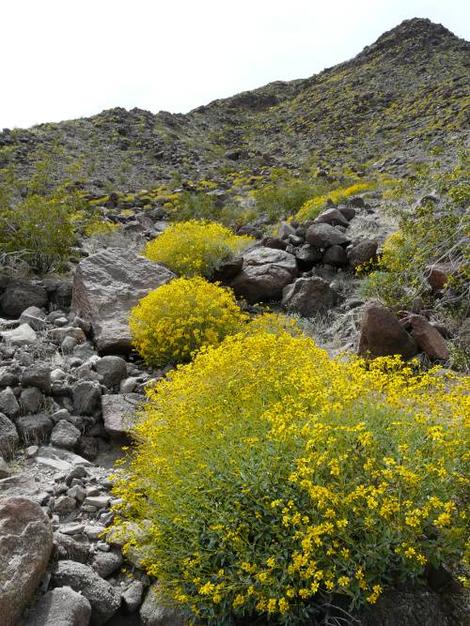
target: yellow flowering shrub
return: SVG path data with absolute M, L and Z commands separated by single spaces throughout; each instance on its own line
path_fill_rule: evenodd
M 239 308 L 232 292 L 215 284 L 210 283 L 199 276 L 191 279 L 179 278 L 156 289 L 143 298 L 131 311 L 129 323 L 134 345 L 146 362 L 154 366 L 163 366 L 169 363 L 177 363 L 188 361 L 194 352 L 204 346 L 219 344 L 226 335 L 238 332 L 248 317 Z
M 349 600 L 351 612 L 368 603 L 375 603 L 385 587 L 420 576 L 427 565 L 455 564 L 461 559 L 467 537 L 469 484 L 468 419 L 470 412 L 469 381 L 438 372 L 413 374 L 413 366 L 388 357 L 367 364 L 359 360 L 332 360 L 308 338 L 283 331 L 273 332 L 264 332 L 247 332 L 229 337 L 218 347 L 202 350 L 191 364 L 183 366 L 149 390 L 147 405 L 133 432 L 138 445 L 117 471 L 115 493 L 121 499 L 111 534 L 124 543 L 124 550 L 139 555 L 148 574 L 157 578 L 168 597 L 211 625 L 230 624 L 233 617 L 254 621 L 260 616 L 287 626 L 311 622 L 322 617 L 322 610 L 337 593 Z
M 303 221 L 317 217 L 326 206 L 329 199 L 336 204 L 343 202 L 354 195 L 370 190 L 375 186 L 371 183 L 365 182 L 363 183 L 356 183 L 347 187 L 341 187 L 324 194 L 315 196 L 304 203 L 300 208 L 295 216 L 298 221 Z
M 160 235 L 145 246 L 145 254 L 148 258 L 156 262 L 162 263 L 178 274 L 188 277 L 201 275 L 209 278 L 221 263 L 244 249 L 254 241 L 251 237 L 235 235 L 232 231 L 218 223 L 194 220 L 172 224 Z

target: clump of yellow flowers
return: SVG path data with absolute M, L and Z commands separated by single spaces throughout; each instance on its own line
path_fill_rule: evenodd
M 164 264 L 177 274 L 187 277 L 199 275 L 210 278 L 221 263 L 240 252 L 254 242 L 252 237 L 235 235 L 231 230 L 218 223 L 199 220 L 191 220 L 171 224 L 163 233 L 153 240 L 147 243 L 144 253 L 151 260 Z
M 142 558 L 148 575 L 155 576 L 168 596 L 211 625 L 229 623 L 230 616 L 252 618 L 261 615 L 285 625 L 311 623 L 334 593 L 349 598 L 351 611 L 377 601 L 385 588 L 421 575 L 427 565 L 454 564 L 462 561 L 468 539 L 469 388 L 467 380 L 440 371 L 416 372 L 414 366 L 390 357 L 366 363 L 358 359 L 331 359 L 309 338 L 261 323 L 257 332 L 244 332 L 226 338 L 219 347 L 203 349 L 190 364 L 182 366 L 149 390 L 146 408 L 135 429 L 136 448 L 118 470 L 115 492 L 121 500 L 112 531 L 128 550 Z
M 194 352 L 204 346 L 219 344 L 226 335 L 238 332 L 249 317 L 241 311 L 231 290 L 223 288 L 216 284 L 210 283 L 199 276 L 190 279 L 178 278 L 156 289 L 143 298 L 131 312 L 129 323 L 134 345 L 146 362 L 152 366 L 159 367 L 172 363 L 181 363 L 189 360 Z

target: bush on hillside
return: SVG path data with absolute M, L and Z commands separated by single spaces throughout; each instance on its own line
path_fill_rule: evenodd
M 468 210 L 470 206 L 470 158 L 462 160 L 452 171 L 432 177 L 428 173 L 415 181 L 411 189 L 400 189 L 400 195 L 414 205 L 418 186 L 422 186 L 425 182 L 438 188 L 442 195 L 442 201 L 436 202 L 432 196 L 410 209 L 399 209 L 395 212 L 399 222 L 399 229 L 386 240 L 376 269 L 368 278 L 363 287 L 364 294 L 381 300 L 392 308 L 408 308 L 418 297 L 426 304 L 432 304 L 434 299 L 429 283 L 430 269 L 435 264 L 447 267 L 449 280 L 440 296 L 437 306 L 444 318 L 450 315 L 463 319 L 468 316 L 470 296 L 468 259 L 470 250 L 469 245 L 470 220 Z
M 148 258 L 156 262 L 162 263 L 178 274 L 188 277 L 199 275 L 209 278 L 220 265 L 224 261 L 243 250 L 254 241 L 251 237 L 235 235 L 232 231 L 220 224 L 203 221 L 191 220 L 189 221 L 172 224 L 160 235 L 146 245 L 145 254 Z
M 190 365 L 183 366 L 149 390 L 147 406 L 133 433 L 138 445 L 117 475 L 115 494 L 122 499 L 111 534 L 125 545 L 124 550 L 143 560 L 146 573 L 157 578 L 166 595 L 212 625 L 231 624 L 234 617 L 254 622 L 259 615 L 284 625 L 308 623 L 322 615 L 322 607 L 337 603 L 337 593 L 350 602 L 350 609 L 376 601 L 385 587 L 420 576 L 427 565 L 454 564 L 462 557 L 467 536 L 469 479 L 464 418 L 470 413 L 462 382 L 431 374 L 413 375 L 411 367 L 389 358 L 369 364 L 332 360 L 309 339 L 284 332 L 261 332 L 228 337 L 219 347 L 203 350 Z
M 294 215 L 305 202 L 316 193 L 323 193 L 328 185 L 326 182 L 318 182 L 314 183 L 299 179 L 283 176 L 279 176 L 269 183 L 252 193 L 259 213 L 265 213 L 272 222 Z
M 239 331 L 247 317 L 239 308 L 231 291 L 206 281 L 198 276 L 190 279 L 178 278 L 146 295 L 130 313 L 130 327 L 135 347 L 147 363 L 156 367 L 188 361 L 194 352 L 205 346 L 219 344 L 225 336 Z

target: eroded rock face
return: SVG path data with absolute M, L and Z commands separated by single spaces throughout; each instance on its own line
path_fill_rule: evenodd
M 243 264 L 241 272 L 232 280 L 231 285 L 237 295 L 245 298 L 250 303 L 280 298 L 284 287 L 293 281 L 298 274 L 298 270 L 295 256 L 283 250 L 266 247 L 257 247 L 249 250 L 243 254 Z
M 72 310 L 81 317 L 91 322 L 96 345 L 100 353 L 128 353 L 131 348 L 131 339 L 128 323 L 129 312 L 138 301 L 154 289 L 168 282 L 175 276 L 170 270 L 143 257 L 130 252 L 114 249 L 107 249 L 82 260 L 76 270 L 73 285 Z
M 290 311 L 296 312 L 305 317 L 310 317 L 316 313 L 330 309 L 337 301 L 337 294 L 330 286 L 328 282 L 319 277 L 303 278 L 297 278 L 295 282 L 285 287 L 283 291 L 283 295 L 282 304 Z
M 377 303 L 370 303 L 365 309 L 361 329 L 359 341 L 359 354 L 374 357 L 399 354 L 406 358 L 411 358 L 417 354 L 418 348 L 415 341 L 406 331 L 402 326 L 394 314 L 387 308 Z
M 0 500 L 0 613 L 2 626 L 17 626 L 21 614 L 32 598 L 45 572 L 52 550 L 52 531 L 50 522 L 39 505 L 28 499 L 19 497 Z
M 431 325 L 427 319 L 420 315 L 410 315 L 407 320 L 411 327 L 411 334 L 420 349 L 428 356 L 432 359 L 437 359 L 445 361 L 449 358 L 449 352 L 446 341 L 435 327 Z

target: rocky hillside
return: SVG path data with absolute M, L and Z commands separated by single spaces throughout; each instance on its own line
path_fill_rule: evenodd
M 466 140 L 469 122 L 470 64 L 470 44 L 458 38 L 442 26 L 425 19 L 411 19 L 387 32 L 353 59 L 304 80 L 272 83 L 261 88 L 202 106 L 187 114 L 153 113 L 142 110 L 111 109 L 89 118 L 40 125 L 27 130 L 4 130 L 0 135 L 0 167 L 11 164 L 21 172 L 29 172 L 40 151 L 60 149 L 63 155 L 57 165 L 57 177 L 63 176 L 64 164 L 80 162 L 85 186 L 93 190 L 136 190 L 157 186 L 176 174 L 184 180 L 212 179 L 226 184 L 229 173 L 248 170 L 253 174 L 280 167 L 296 170 L 306 165 L 321 167 L 347 166 L 364 171 L 375 169 L 401 174 L 407 162 L 426 159 L 433 148 L 447 158 Z
M 151 292 L 173 286 L 197 266 L 211 288 L 233 294 L 233 304 L 248 327 L 265 311 L 285 313 L 297 328 L 285 343 L 314 339 L 326 364 L 341 351 L 369 357 L 400 355 L 421 373 L 434 364 L 446 366 L 439 373 L 440 400 L 429 404 L 439 420 L 455 400 L 454 436 L 441 450 L 441 426 L 433 426 L 431 434 L 415 430 L 418 449 L 439 450 L 438 465 L 404 466 L 410 438 L 407 429 L 396 459 L 392 440 L 383 474 L 390 483 L 385 492 L 373 473 L 366 508 L 351 514 L 350 522 L 371 524 L 347 539 L 344 559 L 371 540 L 361 559 L 381 549 L 383 585 L 371 587 L 372 600 L 350 607 L 344 584 L 365 585 L 361 567 L 336 590 L 332 581 L 319 607 L 301 587 L 299 621 L 265 609 L 236 613 L 237 601 L 228 600 L 225 619 L 190 623 L 241 626 L 361 624 L 365 626 L 468 626 L 470 600 L 464 585 L 466 566 L 443 567 L 440 555 L 459 551 L 463 533 L 449 525 L 444 548 L 435 539 L 451 514 L 464 526 L 466 498 L 448 495 L 456 482 L 464 493 L 460 466 L 452 473 L 464 436 L 459 399 L 451 393 L 470 362 L 469 288 L 464 256 L 468 250 L 469 163 L 461 151 L 469 137 L 470 44 L 426 19 L 412 19 L 387 32 L 353 59 L 305 80 L 278 82 L 177 115 L 116 108 L 88 118 L 28 128 L 0 133 L 0 169 L 7 173 L 0 186 L 0 609 L 1 626 L 85 626 L 96 624 L 143 626 L 184 626 L 187 615 L 176 604 L 161 600 L 156 576 L 139 551 L 140 532 L 130 550 L 120 533 L 107 533 L 124 509 L 112 466 L 137 439 L 133 427 L 145 404 L 147 387 L 159 381 L 171 385 L 177 358 L 154 365 L 138 352 L 129 324 L 130 311 Z M 441 560 L 413 563 L 413 584 L 396 569 L 395 552 L 405 548 L 389 539 L 400 526 Z M 193 298 L 187 311 L 168 299 L 164 303 L 169 331 L 160 335 L 187 343 L 193 320 L 211 309 Z M 210 396 L 210 402 L 233 402 L 237 425 L 253 392 L 241 394 L 246 362 L 241 360 L 233 380 Z M 449 502 L 438 518 L 419 533 L 419 480 Z M 225 234 L 230 241 L 242 239 L 219 224 L 195 224 L 185 220 L 202 217 L 220 221 L 242 232 L 245 245 L 226 254 Z M 355 440 L 338 461 L 369 467 L 361 459 L 369 439 Z M 310 371 L 300 380 L 295 349 L 290 354 L 288 388 L 311 383 Z M 254 542 L 253 554 L 277 522 L 275 497 L 268 507 L 267 525 Z M 195 472 L 189 475 L 188 494 L 212 494 L 219 470 L 213 470 L 209 486 L 191 492 Z M 254 373 L 266 387 L 260 397 L 268 407 L 271 394 L 262 372 L 271 352 Z M 167 244 L 165 261 L 142 251 L 151 240 L 158 254 L 162 238 Z M 234 483 L 233 494 L 249 493 L 247 512 L 264 500 Z M 400 485 L 394 505 L 403 517 L 388 523 L 395 482 Z M 203 552 L 210 553 L 212 525 L 203 523 Z M 407 568 L 415 556 L 427 560 L 410 544 L 403 558 Z M 167 481 L 170 492 L 184 482 L 187 456 L 177 481 Z M 348 377 L 338 402 L 350 396 L 354 381 Z M 383 519 L 370 520 L 382 495 Z M 138 483 L 136 499 L 153 500 Z M 289 532 L 281 523 L 274 549 Z M 219 500 L 205 509 L 217 512 L 226 490 L 224 485 Z M 410 428 L 426 428 L 419 412 Z M 241 571 L 244 585 L 252 566 L 244 562 Z M 211 273 L 201 271 L 209 248 Z M 204 603 L 209 588 L 196 578 Z M 327 485 L 334 474 L 331 462 L 325 471 Z M 286 381 L 281 378 L 273 386 L 280 395 Z M 55 185 L 71 176 L 77 185 Z M 170 465 L 183 446 L 179 438 Z M 285 486 L 274 477 L 275 494 Z M 334 366 L 339 373 L 346 359 L 338 359 Z M 147 517 L 137 530 L 148 532 Z M 276 395 L 276 415 L 284 409 Z M 319 395 L 329 394 L 330 378 Z M 287 567 L 281 573 L 283 584 L 290 574 Z M 194 520 L 201 513 L 191 501 Z M 379 448 L 377 466 L 386 459 Z M 214 611 L 224 605 L 216 595 Z M 258 437 L 248 438 L 245 453 Z M 178 546 L 187 544 L 177 530 Z M 308 464 L 317 444 L 309 446 Z M 339 537 L 348 520 L 334 531 Z M 253 519 L 264 519 L 257 507 Z M 245 208 L 249 218 L 237 220 Z

